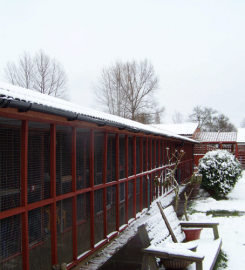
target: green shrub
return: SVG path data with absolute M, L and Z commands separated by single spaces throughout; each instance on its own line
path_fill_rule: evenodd
M 234 187 L 236 183 L 241 176 L 242 171 L 240 162 L 236 159 L 234 155 L 225 150 L 218 150 L 212 151 L 207 153 L 199 162 L 199 173 L 203 175 L 202 183 L 201 187 L 207 190 L 213 191 L 217 195 L 227 195 Z

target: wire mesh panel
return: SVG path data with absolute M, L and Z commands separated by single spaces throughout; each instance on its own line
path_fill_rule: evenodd
M 143 184 L 142 199 L 142 203 L 143 203 L 142 207 L 143 209 L 147 207 L 146 195 L 147 187 L 147 183 L 146 178 L 147 180 L 146 176 L 143 176 Z
M 155 167 L 155 164 L 154 164 L 156 161 L 154 153 L 155 155 L 155 149 L 154 151 L 155 147 L 154 149 L 155 143 L 154 144 L 155 140 L 156 139 L 152 139 L 152 144 L 151 148 L 152 152 L 151 150 L 152 165 L 152 169 L 156 168 Z
M 136 140 L 136 172 L 137 174 L 141 173 L 140 166 L 141 168 L 140 163 L 140 159 L 141 161 L 140 154 L 140 137 L 137 137 Z
M 158 168 L 159 166 L 158 154 L 159 152 L 158 141 L 160 140 L 156 139 L 156 143 L 155 158 L 155 167 Z
M 131 181 L 128 181 L 128 219 L 131 220 L 129 219 L 134 218 L 133 209 L 134 209 L 133 200 L 133 195 L 134 191 L 133 184 L 133 180 L 129 180 Z
M 125 137 L 124 135 L 120 135 L 119 138 L 119 179 L 121 179 L 125 178 Z
M 140 204 L 140 192 L 141 194 L 140 185 L 140 179 L 139 176 L 136 180 L 136 213 L 140 212 L 140 207 L 141 209 Z
M 21 184 L 20 175 L 20 171 L 21 139 L 21 121 L 4 118 L 1 117 L 0 120 L 0 173 L 0 211 L 6 210 L 20 206 L 20 188 Z M 6 125 L 7 121 L 11 123 L 11 125 Z
M 162 139 L 158 140 L 160 141 L 159 146 L 160 144 L 159 149 L 159 151 L 160 155 L 159 153 L 160 158 L 160 162 L 159 167 L 163 166 L 162 155 Z
M 73 243 L 72 216 L 72 198 L 68 198 L 57 202 L 56 207 L 57 229 L 57 247 L 58 263 L 59 265 L 63 263 L 68 263 L 72 262 L 73 258 Z
M 89 159 L 90 154 L 89 149 L 89 130 L 80 128 L 77 128 L 76 139 L 76 171 L 77 177 L 76 186 L 77 190 L 85 188 L 90 186 L 89 179 L 90 175 L 89 170 L 89 164 L 90 166 Z
M 125 206 L 125 182 L 119 184 L 119 198 L 120 202 L 119 207 L 119 226 L 121 226 L 126 223 L 125 212 L 126 211 Z
M 116 139 L 115 134 L 108 134 L 107 159 L 107 182 L 111 182 L 116 181 L 115 173 L 116 161 L 116 149 L 115 145 Z
M 116 187 L 114 186 L 110 186 L 106 188 L 107 200 L 107 234 L 109 234 L 112 232 L 116 231 L 116 199 L 115 201 L 116 195 Z
M 71 152 L 72 143 L 71 136 L 71 129 L 72 128 L 68 127 L 57 126 L 56 141 L 56 195 L 59 195 L 71 192 L 72 175 L 71 174 L 71 157 L 72 159 Z
M 146 140 L 147 139 L 143 138 L 143 172 L 147 171 L 146 164 L 146 155 L 145 157 L 146 153 Z
M 132 176 L 133 174 L 133 137 L 128 137 L 128 176 Z
M 1 236 L 0 234 L 1 239 L 0 246 L 0 269 L 4 270 L 8 270 L 12 269 L 14 270 L 18 270 L 22 269 L 22 265 L 21 242 L 21 215 L 16 215 L 0 220 L 0 230 Z
M 50 209 L 50 205 L 45 207 L 39 208 L 32 210 L 28 212 L 28 217 L 29 239 L 29 265 L 30 269 L 49 269 L 52 263 L 51 258 L 51 241 L 50 228 L 51 224 Z
M 90 236 L 91 238 L 90 231 L 90 193 L 84 193 L 77 196 L 77 249 L 78 255 L 82 254 L 86 251 L 90 249 Z
M 94 195 L 94 215 L 95 225 L 94 223 L 95 229 L 95 243 L 97 243 L 104 239 L 104 222 L 103 203 L 103 189 L 98 189 L 100 190 L 95 190 Z
M 28 122 L 28 203 L 32 203 L 40 200 L 50 198 L 50 134 L 49 130 L 50 128 L 49 124 L 36 123 L 32 122 Z
M 95 132 L 94 135 L 94 185 L 98 185 L 103 183 L 103 162 L 104 144 L 104 133 L 100 132 Z
M 152 155 L 150 145 L 151 145 L 151 141 L 149 138 L 148 143 L 148 164 L 147 168 L 148 166 L 148 171 L 151 170 L 152 159 Z

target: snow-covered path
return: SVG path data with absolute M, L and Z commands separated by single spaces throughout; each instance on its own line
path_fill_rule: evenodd
M 190 220 L 196 220 L 202 218 L 207 218 L 212 219 L 219 222 L 219 233 L 222 240 L 222 250 L 227 254 L 228 258 L 228 269 L 234 270 L 235 269 L 245 269 L 245 226 L 244 228 L 245 220 L 245 215 L 240 216 L 220 217 L 216 217 L 208 216 L 204 213 L 197 213 L 190 216 Z M 239 180 L 235 187 L 228 196 L 229 200 L 217 201 L 211 198 L 209 198 L 202 200 L 198 200 L 193 208 L 198 211 L 205 212 L 211 210 L 219 210 L 238 211 L 245 212 L 245 173 L 243 173 L 243 177 Z M 208 232 L 202 232 L 203 237 Z

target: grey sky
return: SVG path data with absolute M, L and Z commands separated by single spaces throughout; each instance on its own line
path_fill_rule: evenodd
M 160 80 L 160 87 L 157 97 L 159 101 L 166 109 L 166 115 L 163 120 L 166 123 L 172 123 L 172 115 L 174 111 L 178 111 L 187 116 L 195 105 L 212 107 L 228 116 L 238 128 L 245 115 L 245 0 L 239 0 L 175 0 L 98 0 L 94 1 L 76 0 L 63 1 L 49 0 L 1 0 L 0 5 L 0 35 L 1 39 L 0 62 L 0 79 L 3 80 L 4 71 L 7 61 L 16 61 L 23 51 L 27 51 L 33 54 L 41 48 L 49 55 L 54 57 L 62 63 L 69 77 L 69 86 L 72 101 L 85 106 L 94 106 L 91 90 L 91 81 L 95 82 L 100 73 L 102 67 L 108 66 L 116 60 L 140 60 L 147 58 L 151 61 Z

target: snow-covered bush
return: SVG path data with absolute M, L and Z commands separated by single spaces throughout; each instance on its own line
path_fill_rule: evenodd
M 199 162 L 199 171 L 203 176 L 202 183 L 201 187 L 207 190 L 212 190 L 217 195 L 227 195 L 233 188 L 238 180 L 241 176 L 242 171 L 240 162 L 236 159 L 234 155 L 225 150 L 216 150 L 207 153 Z

